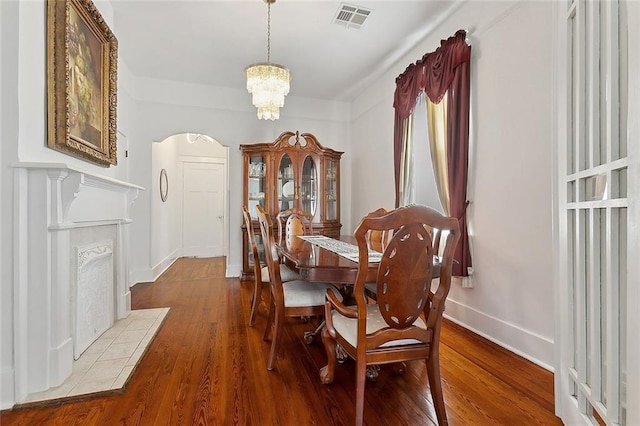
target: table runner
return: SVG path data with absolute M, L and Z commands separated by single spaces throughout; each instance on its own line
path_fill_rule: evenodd
M 297 237 L 308 242 L 335 253 L 352 261 L 358 263 L 359 257 L 358 246 L 347 242 L 321 235 L 300 235 Z M 382 254 L 376 251 L 369 249 L 369 263 L 379 263 L 382 257 Z

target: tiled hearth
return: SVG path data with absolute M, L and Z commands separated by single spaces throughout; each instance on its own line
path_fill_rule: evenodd
M 142 358 L 168 313 L 169 308 L 156 308 L 154 309 L 132 310 L 128 317 L 117 321 L 113 327 L 108 330 L 93 343 L 88 348 L 73 364 L 73 373 L 59 386 L 51 388 L 46 391 L 35 393 L 30 395 L 17 406 L 21 406 L 52 402 L 59 402 L 67 398 L 78 398 L 82 396 L 101 392 L 114 391 L 122 389 Z

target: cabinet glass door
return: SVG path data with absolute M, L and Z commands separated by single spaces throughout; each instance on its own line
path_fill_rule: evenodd
M 300 188 L 301 209 L 311 213 L 314 217 L 316 213 L 318 201 L 318 177 L 316 164 L 314 160 L 311 156 L 307 156 L 304 161 L 303 164 Z
M 338 210 L 338 194 L 337 181 L 338 177 L 337 162 L 334 160 L 326 160 L 326 170 L 325 183 L 326 187 L 325 196 L 325 220 L 337 220 Z
M 266 167 L 266 161 L 264 156 L 252 156 L 249 161 L 248 174 L 248 206 L 250 213 L 253 218 L 257 217 L 256 205 L 260 205 L 265 209 L 266 179 L 267 174 Z
M 277 185 L 277 198 L 278 202 L 277 207 L 277 211 L 283 211 L 294 207 L 295 191 L 296 190 L 295 186 L 293 165 L 291 158 L 288 154 L 284 154 L 281 158 L 278 168 Z

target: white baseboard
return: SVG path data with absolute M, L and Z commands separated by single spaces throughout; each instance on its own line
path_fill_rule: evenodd
M 239 264 L 228 264 L 226 268 L 226 278 L 237 278 L 241 276 L 242 266 Z
M 150 269 L 143 269 L 131 270 L 129 276 L 129 281 L 130 287 L 138 283 L 149 282 L 153 282 L 176 261 L 180 254 L 177 249 Z
M 131 270 L 129 274 L 129 287 L 133 287 L 134 285 L 138 283 L 153 282 L 154 280 L 153 270 L 150 268 L 144 269 Z
M 72 369 L 74 357 L 74 340 L 70 337 L 56 348 L 51 349 L 49 359 L 50 365 L 49 370 L 51 374 L 55 373 L 57 375 L 49 377 L 50 387 L 60 386 L 72 373 Z
M 15 403 L 14 382 L 14 371 L 15 371 L 12 367 L 11 369 L 3 370 L 0 377 L 0 410 L 11 409 Z
M 176 261 L 178 257 L 176 251 L 168 256 L 152 268 L 153 277 L 152 281 L 154 281 L 172 265 Z
M 554 354 L 554 341 L 531 332 L 518 326 L 488 315 L 449 298 L 446 303 L 445 317 L 479 335 L 532 362 L 549 371 L 553 372 Z

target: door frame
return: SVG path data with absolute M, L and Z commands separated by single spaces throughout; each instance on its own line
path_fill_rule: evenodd
M 554 7 L 555 49 L 555 85 L 556 101 L 551 110 L 556 133 L 554 139 L 555 151 L 553 169 L 553 244 L 555 304 L 554 313 L 557 325 L 555 336 L 555 411 L 565 424 L 593 424 L 570 396 L 574 391 L 568 374 L 574 354 L 572 346 L 573 335 L 570 318 L 572 306 L 567 272 L 568 252 L 568 234 L 565 211 L 567 202 L 565 194 L 567 190 L 565 176 L 567 146 L 566 142 L 570 124 L 567 113 L 571 100 L 566 97 L 569 77 L 567 55 L 569 48 L 567 38 L 567 1 L 561 1 Z M 628 46 L 627 71 L 628 80 L 627 123 L 627 218 L 626 313 L 625 330 L 621 330 L 620 338 L 625 340 L 626 347 L 621 348 L 621 356 L 626 356 L 626 398 L 622 393 L 619 401 L 612 401 L 612 405 L 625 404 L 626 412 L 625 424 L 640 424 L 640 406 L 629 401 L 640 401 L 640 334 L 638 328 L 640 317 L 637 306 L 640 301 L 640 263 L 634 260 L 640 258 L 640 240 L 636 237 L 640 226 L 640 123 L 634 119 L 640 112 L 640 82 L 636 76 L 640 71 L 640 56 L 637 51 L 640 46 L 640 3 L 633 1 L 619 0 L 621 10 L 626 10 L 626 16 L 613 24 L 623 28 L 626 20 Z
M 640 115 L 640 57 L 640 2 L 634 1 L 627 1 L 625 5 L 627 9 L 628 45 L 628 113 L 628 153 L 629 157 L 628 186 L 628 228 L 629 232 L 628 245 L 628 260 L 627 309 L 626 308 L 627 322 L 626 340 L 627 368 L 626 372 L 627 380 L 626 393 L 627 401 L 640 401 L 640 312 L 637 308 L 640 303 L 640 262 L 631 260 L 640 258 L 640 240 L 637 236 L 640 229 L 640 123 L 637 119 Z M 640 404 L 627 404 L 627 425 L 640 424 Z

